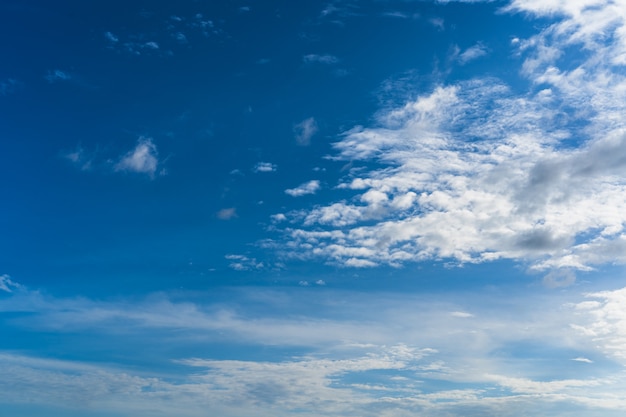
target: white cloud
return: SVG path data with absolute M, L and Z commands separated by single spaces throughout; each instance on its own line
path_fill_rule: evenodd
M 325 55 L 312 54 L 308 54 L 303 56 L 303 62 L 308 64 L 312 63 L 329 64 L 335 64 L 339 62 L 338 58 L 332 55 L 324 54 Z
M 15 290 L 18 290 L 22 288 L 22 286 L 16 282 L 12 280 L 11 279 L 9 275 L 3 274 L 4 275 L 0 275 L 0 291 L 11 293 Z
M 464 65 L 471 61 L 472 61 L 488 54 L 489 51 L 487 47 L 481 43 L 478 43 L 459 54 L 458 60 L 461 65 Z
M 137 146 L 126 154 L 115 164 L 114 169 L 116 171 L 132 172 L 137 173 L 146 174 L 153 178 L 156 173 L 159 163 L 157 149 L 151 138 L 147 138 L 141 137 L 138 141 Z
M 554 415 L 554 407 L 572 410 L 574 415 L 619 416 L 626 404 L 623 397 L 626 378 L 621 367 L 599 365 L 587 357 L 602 358 L 602 363 L 624 350 L 619 325 L 624 290 L 592 293 L 587 301 L 576 295 L 567 298 L 534 296 L 506 293 L 507 303 L 483 293 L 443 296 L 401 294 L 330 292 L 325 288 L 302 295 L 298 290 L 289 294 L 257 288 L 230 298 L 227 310 L 223 304 L 199 304 L 203 298 L 194 293 L 192 301 L 169 301 L 162 293 L 140 300 L 93 301 L 85 298 L 57 299 L 35 292 L 21 292 L 0 298 L 0 312 L 27 312 L 11 325 L 75 337 L 84 329 L 89 329 L 89 339 L 98 338 L 115 354 L 126 346 L 140 352 L 148 344 L 167 340 L 168 352 L 185 352 L 186 356 L 161 358 L 179 364 L 165 376 L 159 370 L 46 359 L 0 352 L 0 366 L 7 376 L 0 380 L 0 403 L 72 406 L 79 410 L 97 403 L 102 412 L 133 411 L 133 415 L 151 415 L 149 410 L 177 410 L 176 415 L 195 416 L 217 413 L 226 416 L 246 415 L 289 416 L 296 409 L 313 409 L 313 415 L 376 416 L 506 415 Z M 230 347 L 243 346 L 249 358 L 240 360 L 205 358 L 207 347 L 221 342 Z M 279 353 L 269 361 L 268 354 L 276 346 L 281 353 L 295 347 L 305 354 Z M 532 358 L 519 350 L 520 343 L 537 347 Z M 469 310 L 478 313 L 470 320 L 459 320 L 459 313 Z M 253 260 L 245 255 L 228 255 L 233 262 Z M 571 361 L 581 362 L 573 374 Z M 143 340 L 147 330 L 151 340 Z
M 253 170 L 255 172 L 273 172 L 277 170 L 277 166 L 274 164 L 267 162 L 258 162 L 255 166 Z
M 229 268 L 239 271 L 243 271 L 258 270 L 264 268 L 264 263 L 259 261 L 255 258 L 251 258 L 244 255 L 234 254 L 230 254 L 225 256 L 226 259 L 230 261 Z
M 233 218 L 237 217 L 236 208 L 232 207 L 228 208 L 224 208 L 220 210 L 216 213 L 217 218 L 221 220 L 229 220 Z
M 317 180 L 312 180 L 302 184 L 295 188 L 285 190 L 285 193 L 294 197 L 297 197 L 305 195 L 314 194 L 320 189 L 320 182 Z
M 316 132 L 317 134 L 318 128 L 317 123 L 313 117 L 310 117 L 296 124 L 293 129 L 296 136 L 296 143 L 301 146 L 306 146 L 310 145 L 311 139 Z
M 626 185 L 623 180 L 626 170 L 626 78 L 621 61 L 626 59 L 626 7 L 603 1 L 543 2 L 518 0 L 508 10 L 561 16 L 537 35 L 512 46 L 525 57 L 521 73 L 532 82 L 527 93 L 516 93 L 500 80 L 481 77 L 440 87 L 400 106 L 379 114 L 373 127 L 358 126 L 344 133 L 335 146 L 338 160 L 374 162 L 384 167 L 372 170 L 353 171 L 338 187 L 355 192 L 353 198 L 286 214 L 293 221 L 301 221 L 301 227 L 284 230 L 288 241 L 285 256 L 319 257 L 341 265 L 370 266 L 374 264 L 402 265 L 407 262 L 434 259 L 451 260 L 458 264 L 507 259 L 523 261 L 535 269 L 562 270 L 546 275 L 545 284 L 552 287 L 572 284 L 575 270 L 588 270 L 603 263 L 626 263 Z M 582 49 L 575 68 L 559 68 L 570 51 Z M 475 58 L 487 50 L 480 44 L 467 51 L 466 59 Z

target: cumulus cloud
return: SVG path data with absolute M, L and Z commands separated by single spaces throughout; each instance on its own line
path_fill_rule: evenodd
M 159 166 L 158 153 L 157 149 L 151 138 L 145 138 L 143 137 L 139 139 L 136 147 L 121 157 L 114 167 L 114 171 L 125 172 L 130 172 L 144 174 L 154 177 Z
M 285 190 L 285 193 L 294 197 L 297 197 L 305 195 L 314 194 L 320 189 L 320 182 L 317 180 L 312 180 L 302 184 L 296 188 L 290 189 Z
M 317 123 L 313 117 L 310 117 L 294 125 L 294 131 L 297 144 L 301 146 L 306 146 L 310 145 L 311 139 L 316 132 L 317 134 L 318 128 Z
M 273 172 L 277 170 L 277 166 L 275 164 L 267 162 L 259 162 L 254 166 L 253 171 L 256 172 Z
M 530 81 L 531 88 L 525 93 L 516 92 L 500 79 L 481 77 L 442 86 L 378 115 L 375 126 L 357 126 L 345 132 L 335 146 L 337 160 L 379 164 L 380 169 L 353 171 L 338 186 L 354 193 L 352 198 L 286 214 L 292 220 L 301 222 L 300 227 L 284 229 L 290 247 L 285 256 L 320 257 L 343 266 L 401 265 L 405 263 L 429 259 L 451 260 L 459 264 L 511 259 L 527 262 L 534 270 L 562 270 L 545 276 L 548 287 L 572 284 L 575 270 L 587 270 L 604 263 L 626 263 L 626 185 L 623 180 L 626 170 L 626 76 L 622 69 L 626 59 L 626 17 L 613 2 L 539 2 L 518 0 L 506 10 L 562 17 L 540 32 L 511 46 L 524 57 L 520 73 Z M 575 68 L 559 68 L 572 45 L 583 48 L 583 59 L 577 58 Z M 464 59 L 475 58 L 486 50 L 479 43 Z

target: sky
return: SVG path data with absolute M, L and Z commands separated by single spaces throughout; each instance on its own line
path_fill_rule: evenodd
M 0 323 L 0 417 L 320 416 L 342 417 L 621 416 L 626 408 L 626 71 L 626 0 L 274 0 L 86 1 L 0 0 Z

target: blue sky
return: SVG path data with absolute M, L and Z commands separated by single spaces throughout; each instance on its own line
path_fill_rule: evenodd
M 626 1 L 622 0 L 557 0 L 447 1 L 389 0 L 285 1 L 279 0 L 50 2 L 5 0 L 0 5 L 0 169 L 1 173 L 0 260 L 0 415 L 26 416 L 337 416 L 619 416 L 626 407 L 626 290 L 624 282 L 626 247 Z

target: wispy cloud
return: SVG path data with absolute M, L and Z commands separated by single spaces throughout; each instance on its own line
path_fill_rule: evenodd
M 3 274 L 4 275 L 0 275 L 0 291 L 11 293 L 16 290 L 17 290 L 23 287 L 22 286 L 16 282 L 12 280 L 11 279 L 9 275 Z
M 49 83 L 53 83 L 63 81 L 68 81 L 72 79 L 71 75 L 65 71 L 60 70 L 58 69 L 54 69 L 56 70 L 51 70 L 46 74 L 45 78 Z
M 310 145 L 311 139 L 315 134 L 318 130 L 317 121 L 312 117 L 310 117 L 294 125 L 294 131 L 297 144 L 301 146 L 306 146 Z
M 2 81 L 0 81 L 0 96 L 5 96 L 9 94 L 14 92 L 19 85 L 20 84 L 16 79 L 12 78 L 9 78 Z
M 236 254 L 230 254 L 225 256 L 226 259 L 230 261 L 229 266 L 232 269 L 239 271 L 243 271 L 258 270 L 264 268 L 265 266 L 263 262 L 259 261 L 255 258 L 252 258 L 244 255 Z
M 158 153 L 156 146 L 150 138 L 141 137 L 138 141 L 136 147 L 121 157 L 114 167 L 115 171 L 139 173 L 140 174 L 146 174 L 151 177 L 154 177 L 159 166 Z
M 228 208 L 224 208 L 220 210 L 216 213 L 217 218 L 221 220 L 229 220 L 237 217 L 237 215 L 236 208 L 232 207 Z
M 463 65 L 467 64 L 469 62 L 477 59 L 488 54 L 489 50 L 485 45 L 481 43 L 477 43 L 477 44 L 459 53 L 457 59 L 460 64 Z
M 259 162 L 254 166 L 253 171 L 256 172 L 264 172 L 262 173 L 269 172 L 273 172 L 277 170 L 277 166 L 274 164 L 267 162 Z
M 166 375 L 150 370 L 64 360 L 54 360 L 0 352 L 0 367 L 10 370 L 0 382 L 0 402 L 57 405 L 71 404 L 79 410 L 97 401 L 102 411 L 133 410 L 135 415 L 142 415 L 158 405 L 160 410 L 177 409 L 178 415 L 205 415 L 208 409 L 226 416 L 249 415 L 252 410 L 287 416 L 294 410 L 308 407 L 326 415 L 374 416 L 379 415 L 467 415 L 470 409 L 477 415 L 502 415 L 502 409 L 516 410 L 509 416 L 519 416 L 519 409 L 538 415 L 551 415 L 554 405 L 594 416 L 619 416 L 626 404 L 621 393 L 626 385 L 621 367 L 601 365 L 587 357 L 614 357 L 622 362 L 620 316 L 606 316 L 620 306 L 624 290 L 590 294 L 587 300 L 576 295 L 546 299 L 508 294 L 506 305 L 480 294 L 448 297 L 382 294 L 331 293 L 320 280 L 315 291 L 279 292 L 257 289 L 230 298 L 228 306 L 169 300 L 162 294 L 139 300 L 96 301 L 85 298 L 66 299 L 25 291 L 0 297 L 0 312 L 26 312 L 10 322 L 23 329 L 42 329 L 60 338 L 86 330 L 115 356 L 129 349 L 140 352 L 145 344 L 168 340 L 168 351 L 186 352 L 185 356 L 162 358 L 180 365 Z M 226 343 L 229 347 L 246 345 L 247 359 L 211 358 L 201 354 L 212 343 Z M 242 268 L 259 268 L 257 260 L 243 255 L 230 255 L 226 258 Z M 265 353 L 274 346 L 307 352 L 303 354 L 284 353 L 268 360 Z M 526 354 L 518 350 L 519 343 L 535 345 L 542 354 L 529 361 Z M 144 340 L 147 330 L 151 336 L 149 343 Z
M 332 55 L 308 54 L 303 56 L 303 62 L 307 64 L 315 63 L 326 64 L 330 65 L 331 64 L 335 64 L 339 62 L 338 58 Z
M 312 180 L 302 184 L 296 188 L 290 189 L 285 190 L 285 193 L 294 197 L 297 197 L 305 195 L 314 194 L 320 189 L 320 182 L 317 180 Z

